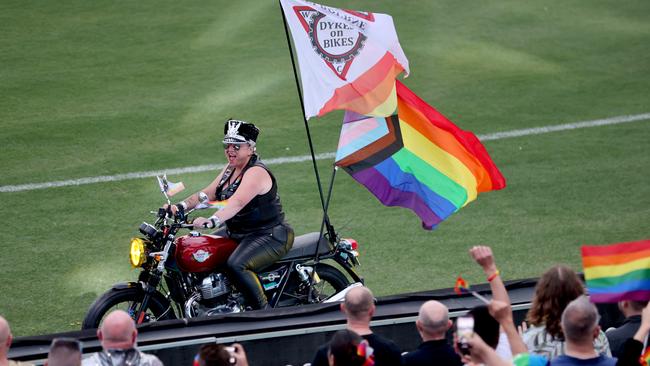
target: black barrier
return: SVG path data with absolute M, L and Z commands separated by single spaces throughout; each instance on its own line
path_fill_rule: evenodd
M 190 365 L 200 345 L 214 342 L 227 344 L 238 342 L 244 345 L 251 364 L 256 366 L 299 365 L 309 362 L 318 346 L 326 342 L 334 331 L 345 328 L 345 318 L 339 310 L 339 304 L 335 303 L 231 314 L 205 318 L 171 320 L 147 324 L 139 327 L 138 345 L 141 350 L 155 354 L 167 365 Z M 392 340 L 404 351 L 414 350 L 421 341 L 414 324 L 420 305 L 426 300 L 438 300 L 449 308 L 451 318 L 461 315 L 483 302 L 468 294 L 458 296 L 450 288 L 378 298 L 376 313 L 371 324 L 374 332 Z M 10 358 L 39 363 L 47 357 L 48 348 L 53 338 L 64 336 L 82 340 L 85 354 L 101 350 L 94 330 L 16 338 L 9 353 Z M 506 286 L 511 299 L 516 322 L 523 321 L 533 295 L 536 279 L 507 281 Z M 488 284 L 472 286 L 474 291 L 488 297 L 490 293 Z M 603 316 L 608 322 L 614 316 Z M 601 324 L 606 328 L 610 324 Z M 613 313 L 612 309 L 604 310 Z

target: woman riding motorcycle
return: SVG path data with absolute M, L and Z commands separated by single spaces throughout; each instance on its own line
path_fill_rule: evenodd
M 293 229 L 285 222 L 275 177 L 265 165 L 261 163 L 256 152 L 256 141 L 260 130 L 253 124 L 243 121 L 231 119 L 225 122 L 223 144 L 228 164 L 220 173 L 212 183 L 202 190 L 212 200 L 227 201 L 226 206 L 208 218 L 198 217 L 193 221 L 195 229 L 218 228 L 225 223 L 225 230 L 221 230 L 220 235 L 229 237 L 238 242 L 238 246 L 229 258 L 227 263 L 233 282 L 242 293 L 250 306 L 256 309 L 266 308 L 268 304 L 261 285 L 255 273 L 283 257 L 293 245 L 294 235 Z M 175 214 L 181 208 L 186 211 L 199 204 L 198 192 L 179 203 L 168 208 Z

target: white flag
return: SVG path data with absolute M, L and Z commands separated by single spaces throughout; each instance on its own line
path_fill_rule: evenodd
M 183 182 L 175 183 L 168 181 L 166 174 L 161 177 L 156 175 L 161 191 L 161 192 L 165 193 L 169 197 L 171 197 L 185 189 Z
M 340 9 L 300 0 L 280 0 L 295 45 L 300 71 L 306 118 L 323 115 L 333 110 L 349 110 L 363 115 L 374 116 L 388 116 L 395 112 L 397 104 L 395 89 L 395 78 L 404 70 L 408 76 L 408 62 L 399 43 L 392 19 L 390 15 Z

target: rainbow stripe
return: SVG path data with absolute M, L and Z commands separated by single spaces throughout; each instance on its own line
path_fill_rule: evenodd
M 581 246 L 584 273 L 587 287 L 592 302 L 608 303 L 626 300 L 646 301 L 650 299 L 650 240 L 639 241 L 602 246 Z
M 209 201 L 207 202 L 208 206 L 208 208 L 216 208 L 220 210 L 226 207 L 226 206 L 228 202 L 227 200 L 222 200 L 224 201 Z
M 463 131 L 426 103 L 397 80 L 395 86 L 398 105 L 398 115 L 382 118 L 367 117 L 351 112 L 346 113 L 337 152 L 336 165 L 342 167 L 356 180 L 368 188 L 384 205 L 405 207 L 414 211 L 422 220 L 424 228 L 431 229 L 459 209 L 477 198 L 478 193 L 505 188 L 505 180 L 478 139 L 472 132 Z
M 404 69 L 390 51 L 386 53 L 377 63 L 362 74 L 355 80 L 345 85 L 334 90 L 333 96 L 323 105 L 318 114 L 319 117 L 337 109 L 349 110 L 359 114 L 370 116 L 387 116 L 393 113 L 397 105 L 395 86 L 395 79 Z
M 212 209 L 216 208 L 216 209 L 220 210 L 226 207 L 228 200 L 219 201 L 215 200 L 213 201 L 207 201 L 196 205 L 195 209 L 199 210 L 202 209 Z

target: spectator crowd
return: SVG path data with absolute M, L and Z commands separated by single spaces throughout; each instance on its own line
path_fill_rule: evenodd
M 360 286 L 349 290 L 340 306 L 346 320 L 345 329 L 336 332 L 327 343 L 314 350 L 311 366 L 367 366 L 402 365 L 406 366 L 437 365 L 445 366 L 471 365 L 501 366 L 505 365 L 526 366 L 544 365 L 561 366 L 582 365 L 586 366 L 647 365 L 642 357 L 650 329 L 650 307 L 647 302 L 622 301 L 617 304 L 626 321 L 621 327 L 604 332 L 600 328 L 598 311 L 585 292 L 584 286 L 578 275 L 569 267 L 558 265 L 547 270 L 538 281 L 526 321 L 519 325 L 515 324 L 509 296 L 496 265 L 491 248 L 484 246 L 475 246 L 469 250 L 469 254 L 485 273 L 492 295 L 491 300 L 468 311 L 463 324 L 458 320 L 456 326 L 449 316 L 449 309 L 442 303 L 434 300 L 426 301 L 421 305 L 414 328 L 421 337 L 421 343 L 415 350 L 402 350 L 392 341 L 373 332 L 370 326 L 375 310 L 375 299 L 370 289 Z M 73 338 L 57 338 L 52 341 L 45 366 L 164 365 L 157 357 L 140 351 L 137 347 L 137 328 L 128 313 L 116 309 L 106 317 L 96 333 L 103 350 L 83 357 L 82 343 Z M 244 348 L 240 345 L 204 344 L 194 359 L 194 366 L 232 365 L 245 366 L 249 365 Z M 29 365 L 24 363 L 8 360 L 8 353 L 13 338 L 8 321 L 0 315 L 0 366 Z

